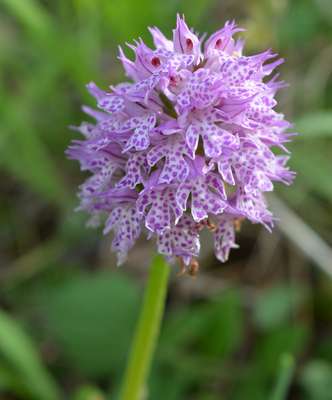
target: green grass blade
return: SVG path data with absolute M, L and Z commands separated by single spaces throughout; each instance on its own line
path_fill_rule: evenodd
M 308 138 L 312 139 L 326 137 L 332 137 L 332 111 L 318 111 L 301 117 L 296 121 L 296 129 L 300 134 L 302 138 Z
M 1 117 L 3 125 L 1 134 L 0 151 L 0 160 L 4 167 L 17 178 L 28 184 L 31 188 L 56 204 L 66 206 L 69 200 L 69 196 L 65 187 L 61 176 L 44 145 L 32 127 L 30 121 L 30 117 L 24 104 L 16 103 L 14 98 L 13 100 L 7 99 L 7 102 L 2 104 L 3 108 Z M 17 110 L 20 110 L 19 115 Z
M 33 343 L 18 324 L 2 311 L 0 311 L 0 353 L 4 358 L 10 369 L 16 371 L 17 379 L 28 394 L 36 400 L 56 400 L 60 398 L 58 389 L 54 381 L 40 361 L 39 356 Z
M 44 35 L 49 32 L 53 29 L 53 25 L 52 20 L 50 16 L 41 6 L 38 1 L 32 0 L 2 0 L 2 2 L 9 12 L 30 31 L 36 34 L 40 35 Z

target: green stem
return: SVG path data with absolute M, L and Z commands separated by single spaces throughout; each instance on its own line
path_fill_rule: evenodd
M 288 390 L 290 386 L 294 371 L 294 361 L 293 357 L 289 354 L 285 354 L 281 357 L 280 368 L 280 373 L 270 399 L 271 400 L 286 400 Z
M 153 261 L 150 270 L 149 277 L 142 307 L 131 348 L 120 395 L 120 400 L 140 400 L 144 397 L 144 393 L 146 389 L 146 382 L 150 369 L 151 364 L 159 333 L 160 326 L 163 314 L 166 295 L 169 272 L 169 267 L 161 256 L 157 256 Z

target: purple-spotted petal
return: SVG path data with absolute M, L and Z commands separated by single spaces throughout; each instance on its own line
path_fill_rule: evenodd
M 198 257 L 200 249 L 199 232 L 197 226 L 188 215 L 184 215 L 177 224 L 171 228 L 165 229 L 163 233 L 157 235 L 157 242 L 158 250 L 160 253 L 170 257 L 181 257 L 186 265 L 194 257 Z
M 154 232 L 161 233 L 166 229 L 169 228 L 176 223 L 182 215 L 182 211 L 176 202 L 174 190 L 172 187 L 167 187 L 164 185 L 159 185 L 161 186 L 145 191 L 141 192 L 137 202 L 137 208 L 140 213 L 145 215 L 145 226 L 150 230 Z
M 219 183 L 213 182 L 205 176 L 202 176 L 190 182 L 180 184 L 176 194 L 176 201 L 184 212 L 188 207 L 188 199 L 191 194 L 191 210 L 192 216 L 195 222 L 199 222 L 207 218 L 210 213 L 217 215 L 223 212 L 227 205 L 224 198 L 220 193 L 216 193 L 216 187 L 223 191 L 219 185 Z
M 120 188 L 123 187 L 128 187 L 133 189 L 139 184 L 143 184 L 145 180 L 148 173 L 149 168 L 146 159 L 146 155 L 143 153 L 133 153 L 129 158 L 127 162 L 125 170 L 126 170 L 126 175 L 118 182 L 116 186 Z
M 123 264 L 127 257 L 127 253 L 133 246 L 140 235 L 141 227 L 141 217 L 135 207 L 116 207 L 111 212 L 105 224 L 104 233 L 105 234 L 109 233 L 112 229 L 114 232 L 114 238 L 112 242 L 112 249 L 117 253 L 118 259 L 118 265 Z
M 235 243 L 235 234 L 234 221 L 231 217 L 227 218 L 223 217 L 219 217 L 217 224 L 217 227 L 214 233 L 214 244 L 216 257 L 222 262 L 228 261 L 230 251 L 232 248 L 236 248 L 240 247 Z
M 150 134 L 156 123 L 156 118 L 155 114 L 152 114 L 140 117 L 133 118 L 125 123 L 122 127 L 122 131 L 133 130 L 133 132 L 129 138 L 122 152 L 126 152 L 133 148 L 137 151 L 145 150 L 149 147 L 150 141 Z
M 189 166 L 186 160 L 186 157 L 190 157 L 190 152 L 185 142 L 181 138 L 172 136 L 168 138 L 163 142 L 153 147 L 147 155 L 148 164 L 152 167 L 156 165 L 160 160 L 165 159 L 164 164 L 159 178 L 158 183 L 163 184 L 163 183 L 180 182 L 184 181 L 189 176 Z

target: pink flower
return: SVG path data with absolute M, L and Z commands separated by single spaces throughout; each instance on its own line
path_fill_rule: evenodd
M 225 26 L 207 39 L 202 48 L 202 42 L 186 24 L 184 18 L 178 16 L 172 42 L 155 27 L 149 28 L 156 48 L 151 50 L 141 39 L 129 48 L 134 51 L 134 60 L 128 59 L 121 47 L 119 58 L 130 81 L 113 87 L 108 91 L 101 90 L 93 83 L 88 84 L 88 90 L 96 98 L 98 111 L 84 106 L 84 111 L 95 119 L 95 123 L 84 123 L 76 129 L 84 135 L 83 141 L 74 140 L 67 153 L 70 158 L 79 160 L 82 169 L 90 171 L 92 176 L 80 187 L 80 209 L 92 214 L 90 222 L 95 225 L 105 220 L 104 233 L 114 231 L 113 250 L 117 252 L 119 265 L 124 262 L 128 252 L 142 232 L 156 238 L 158 251 L 171 259 L 179 257 L 183 266 L 195 266 L 200 248 L 199 236 L 202 229 L 208 228 L 214 236 L 216 257 L 222 262 L 226 261 L 232 248 L 236 248 L 234 227 L 239 220 L 247 219 L 254 223 L 261 223 L 269 229 L 273 226 L 273 217 L 267 208 L 263 193 L 273 190 L 275 181 L 290 184 L 295 174 L 286 167 L 288 156 L 274 154 L 273 148 L 277 147 L 286 152 L 285 143 L 289 141 L 291 134 L 286 132 L 290 126 L 282 114 L 275 111 L 277 91 L 285 85 L 274 77 L 267 82 L 266 77 L 283 61 L 270 51 L 251 56 L 243 55 L 244 42 L 233 38 L 234 34 L 243 31 L 232 22 L 226 22 Z

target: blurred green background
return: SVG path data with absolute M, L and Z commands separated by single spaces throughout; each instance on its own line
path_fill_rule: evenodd
M 74 212 L 76 187 L 84 178 L 76 163 L 66 160 L 64 150 L 76 134 L 68 129 L 69 124 L 78 124 L 84 117 L 80 110 L 81 103 L 92 104 L 84 85 L 91 80 L 103 87 L 122 80 L 123 76 L 116 54 L 116 45 L 140 36 L 151 43 L 146 26 L 157 25 L 170 36 L 177 12 L 184 12 L 188 23 L 200 32 L 210 33 L 223 25 L 226 19 L 233 19 L 246 28 L 247 52 L 256 52 L 271 47 L 288 60 L 279 70 L 291 86 L 279 94 L 279 107 L 295 125 L 300 135 L 290 147 L 293 153 L 291 165 L 298 175 L 292 188 L 278 188 L 270 203 L 281 220 L 272 235 L 257 226 L 244 224 L 238 239 L 241 249 L 233 252 L 228 263 L 221 265 L 214 258 L 210 243 L 204 239 L 200 273 L 196 279 L 172 275 L 164 323 L 150 382 L 150 400 L 254 400 L 279 399 L 284 381 L 291 380 L 287 399 L 332 400 L 332 249 L 332 184 L 331 179 L 332 129 L 332 0 L 169 0 L 0 0 L 0 307 L 0 399 L 54 400 L 59 399 L 92 400 L 115 399 L 137 315 L 152 251 L 150 244 L 143 240 L 133 250 L 126 265 L 118 270 L 110 250 L 110 238 L 83 226 L 86 216 Z M 293 357 L 294 372 L 290 365 Z

